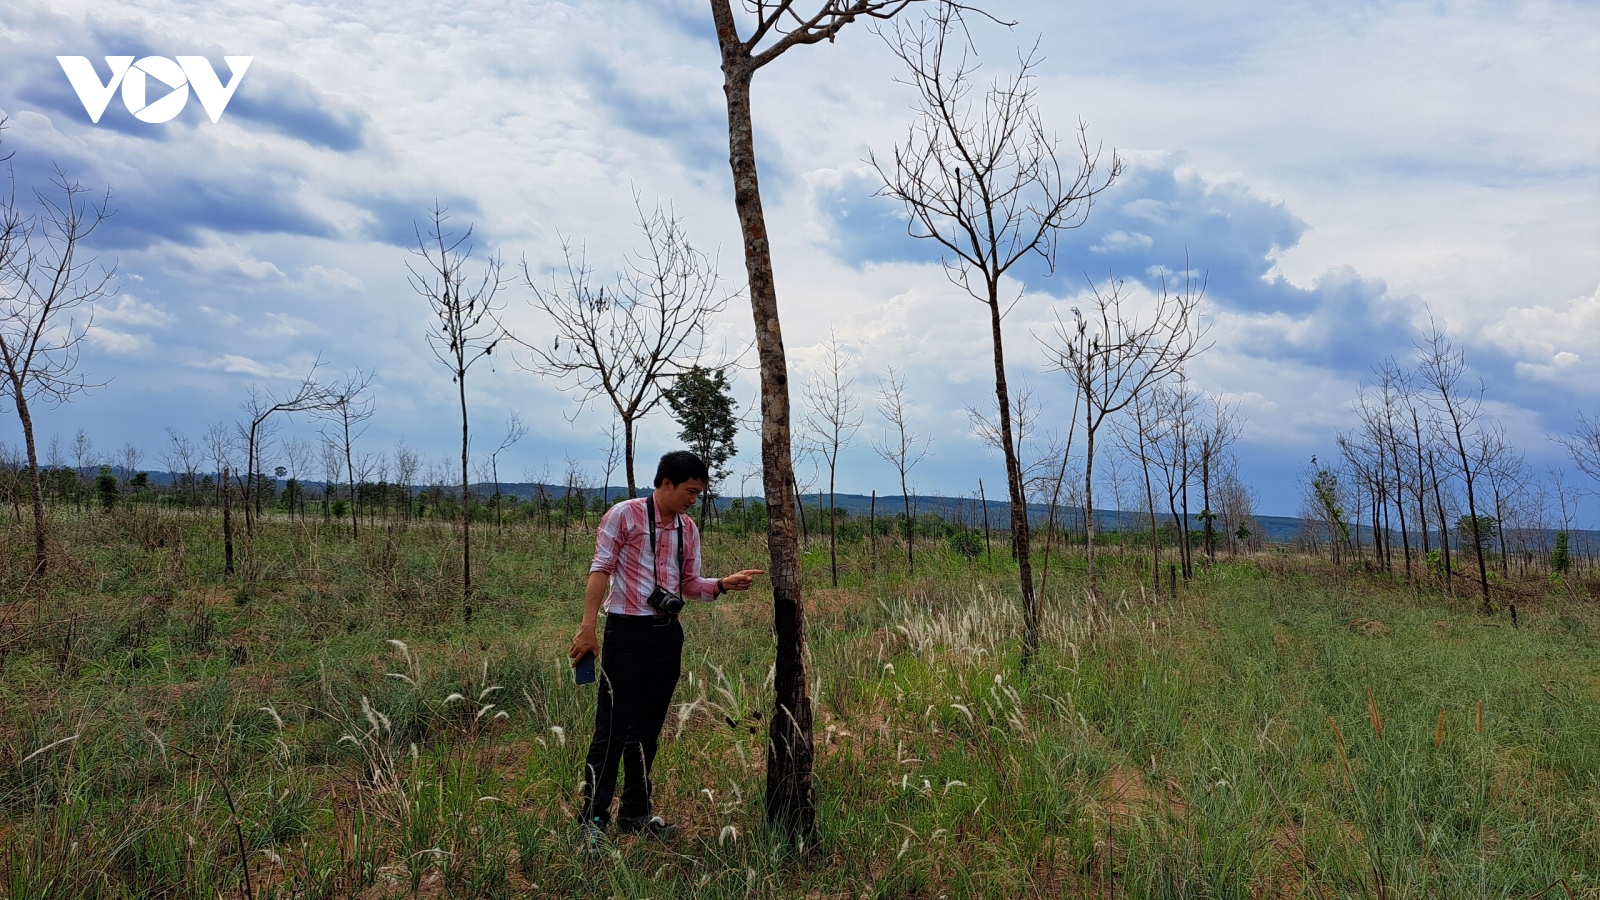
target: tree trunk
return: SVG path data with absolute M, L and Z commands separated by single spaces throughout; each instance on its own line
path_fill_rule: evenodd
M 359 520 L 357 512 L 357 494 L 348 421 L 344 426 L 344 447 L 351 502 L 350 507 L 352 522 L 352 540 L 359 540 Z
M 1136 425 L 1138 429 L 1139 453 L 1151 526 L 1152 573 L 1152 599 L 1160 597 L 1159 566 L 1159 534 L 1158 511 L 1154 503 L 1153 487 L 1146 441 L 1147 430 L 1141 410 L 1136 406 Z
M 813 769 L 812 711 L 805 671 L 806 638 L 799 556 L 795 533 L 789 387 L 769 245 L 759 188 L 750 105 L 751 61 L 737 32 L 728 0 L 710 0 L 722 55 L 734 199 L 742 234 L 761 378 L 763 486 L 765 495 L 776 648 L 774 683 L 776 708 L 769 724 L 766 800 L 767 824 L 803 842 L 813 843 L 816 832 Z
M 914 573 L 914 522 L 912 514 L 908 488 L 905 476 L 905 470 L 901 469 L 901 479 L 903 507 L 906 524 L 906 533 L 908 564 L 908 576 Z
M 463 491 L 461 500 L 462 518 L 463 582 L 463 621 L 470 625 L 473 616 L 471 571 L 470 558 L 470 524 L 468 450 L 469 445 L 467 401 L 465 395 L 465 367 L 458 369 L 456 379 L 459 389 L 459 396 L 462 414 L 462 483 Z M 352 507 L 355 499 L 352 495 Z
M 1454 584 L 1447 513 L 1442 500 L 1442 493 L 1432 452 L 1430 452 L 1428 464 L 1439 521 L 1440 535 L 1440 542 L 1444 567 L 1443 571 L 1447 594 L 1453 596 Z
M 835 509 L 836 500 L 835 491 L 835 477 L 838 448 L 834 448 L 834 460 L 830 462 L 829 503 L 828 512 L 830 551 L 831 584 L 836 589 L 839 585 L 837 555 L 837 525 Z
M 1092 478 L 1095 444 L 1095 429 L 1092 422 L 1093 414 L 1091 409 L 1086 415 L 1086 450 L 1085 493 L 1086 555 L 1088 574 L 1088 591 L 1091 605 L 1091 629 L 1094 622 L 1094 606 L 1098 606 L 1099 599 L 1095 558 L 1095 538 L 1093 508 Z
M 48 569 L 47 530 L 41 475 L 39 468 L 33 425 L 25 394 L 20 383 L 14 381 L 12 397 L 23 429 L 29 469 L 31 500 L 34 523 L 34 564 L 29 578 L 41 592 Z
M 992 278 L 988 286 L 992 341 L 1001 437 L 1007 472 L 1011 506 L 1013 552 L 1018 562 L 1024 614 L 1024 645 L 1021 664 L 1026 669 L 1039 648 L 1039 612 L 1034 591 L 1029 553 L 1030 543 L 1026 500 L 1019 462 L 1014 444 L 1007 383 L 1004 364 L 998 281 Z
M 624 435 L 625 472 L 627 481 L 628 497 L 632 499 L 637 497 L 637 486 L 634 463 L 635 459 L 635 427 L 632 419 L 625 419 L 623 423 Z
M 875 489 L 872 490 L 869 508 L 869 573 L 875 574 L 876 548 L 875 540 L 876 536 L 875 525 L 875 517 L 876 495 Z
M 220 487 L 223 493 L 222 502 L 222 517 L 224 545 L 224 575 L 234 575 L 234 553 L 233 530 L 231 515 L 231 492 L 230 471 L 228 466 L 224 466 L 222 472 L 222 483 Z
M 981 479 L 979 479 L 980 495 L 980 501 L 982 505 L 985 541 L 985 552 L 986 558 L 992 559 L 991 535 L 990 522 L 988 514 L 985 491 Z

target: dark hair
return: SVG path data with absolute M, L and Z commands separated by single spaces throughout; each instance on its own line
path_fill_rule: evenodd
M 690 479 L 697 479 L 708 484 L 710 480 L 707 465 L 695 453 L 685 450 L 668 452 L 660 458 L 654 480 L 654 487 L 660 487 L 665 480 L 679 486 Z

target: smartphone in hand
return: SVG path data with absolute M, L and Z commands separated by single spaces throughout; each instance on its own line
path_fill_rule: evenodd
M 586 653 L 579 661 L 574 668 L 575 678 L 575 683 L 579 685 L 594 683 L 596 679 L 595 658 L 594 653 Z

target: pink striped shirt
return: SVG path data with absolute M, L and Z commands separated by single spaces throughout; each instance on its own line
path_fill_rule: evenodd
M 697 526 L 687 515 L 677 516 L 675 522 L 662 526 L 658 507 L 657 552 L 650 552 L 645 497 L 620 501 L 605 513 L 597 530 L 597 545 L 590 572 L 606 572 L 611 577 L 608 592 L 602 607 L 607 614 L 636 615 L 654 615 L 656 611 L 648 604 L 648 598 L 658 580 L 663 588 L 676 591 L 686 599 L 713 600 L 717 593 L 717 581 L 700 576 L 701 546 Z M 684 573 L 677 572 L 677 522 L 684 528 Z

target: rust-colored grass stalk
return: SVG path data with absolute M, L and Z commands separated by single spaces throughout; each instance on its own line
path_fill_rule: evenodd
M 1341 730 L 1331 715 L 1326 718 L 1334 734 L 1337 748 L 1343 767 L 1343 774 L 1347 789 L 1354 791 L 1353 781 L 1350 762 L 1346 752 L 1344 739 Z
M 1445 736 L 1446 722 L 1445 708 L 1441 705 L 1434 740 L 1434 744 L 1436 748 L 1440 747 Z
M 1377 705 L 1373 688 L 1369 686 L 1368 709 L 1369 716 L 1374 732 L 1379 738 L 1383 738 L 1383 725 L 1382 718 Z
M 1484 705 L 1481 699 L 1477 702 L 1476 709 L 1476 729 L 1477 733 L 1482 734 L 1484 727 Z

